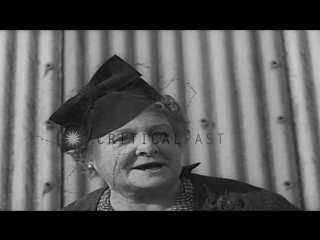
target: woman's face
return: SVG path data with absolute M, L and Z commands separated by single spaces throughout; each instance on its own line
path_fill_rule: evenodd
M 107 135 L 95 140 L 93 153 L 95 169 L 113 190 L 121 191 L 125 191 L 137 189 L 149 189 L 170 186 L 179 178 L 181 170 L 181 164 L 182 148 L 176 143 L 175 134 L 167 118 L 155 113 L 149 112 L 147 113 L 142 113 L 125 125 Z

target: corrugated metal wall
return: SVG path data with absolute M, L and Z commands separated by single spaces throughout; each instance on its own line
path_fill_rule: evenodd
M 320 71 L 320 31 L 70 31 L 0 31 L 0 172 L 0 206 L 2 210 L 56 210 L 104 184 L 100 178 L 90 180 L 83 176 L 81 170 L 68 155 L 61 155 L 55 143 L 55 137 L 58 127 L 47 121 L 52 112 L 62 103 L 75 94 L 89 79 L 101 63 L 116 53 L 135 67 L 143 74 L 143 78 L 161 92 L 175 97 L 185 109 L 190 121 L 191 138 L 188 142 L 189 150 L 184 159 L 184 164 L 202 162 L 195 172 L 207 175 L 236 179 L 279 193 L 300 208 L 308 210 L 320 210 Z

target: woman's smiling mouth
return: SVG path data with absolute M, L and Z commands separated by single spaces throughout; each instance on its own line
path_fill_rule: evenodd
M 162 163 L 154 162 L 153 163 L 149 163 L 143 164 L 133 168 L 133 169 L 145 171 L 152 171 L 157 170 L 163 167 L 163 164 Z

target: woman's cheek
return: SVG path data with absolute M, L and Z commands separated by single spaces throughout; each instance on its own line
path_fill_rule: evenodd
M 115 151 L 114 153 L 112 146 L 108 145 L 107 146 L 103 145 L 99 145 L 98 148 L 95 149 L 94 154 L 95 152 L 94 157 L 95 167 L 100 176 L 104 178 L 104 179 L 110 175 L 110 170 L 114 164 L 114 159 L 116 159 L 117 155 Z
M 132 144 L 126 144 L 128 145 L 123 145 L 122 147 L 117 149 L 117 156 L 118 160 L 117 160 L 119 165 L 119 169 L 123 169 L 122 168 L 126 169 L 133 164 L 133 160 L 135 159 L 135 152 L 134 145 Z
M 181 157 L 181 150 L 178 145 L 176 145 L 173 143 L 169 144 L 160 144 L 158 147 L 160 151 L 160 154 L 167 159 L 172 160 L 176 159 Z M 175 159 L 172 159 L 173 158 Z
M 132 148 L 132 146 L 124 145 L 112 145 L 112 149 L 104 152 L 104 158 L 108 167 L 109 171 L 113 173 L 117 172 L 128 165 L 130 165 L 134 157 L 135 152 Z

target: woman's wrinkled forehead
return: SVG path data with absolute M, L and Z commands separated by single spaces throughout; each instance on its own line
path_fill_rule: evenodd
M 139 131 L 137 130 L 149 131 L 155 129 L 162 129 L 160 128 L 171 130 L 172 128 L 170 123 L 168 119 L 165 115 L 160 114 L 151 112 L 142 112 L 142 113 L 121 127 L 111 132 L 110 134 L 115 133 L 127 131 Z

